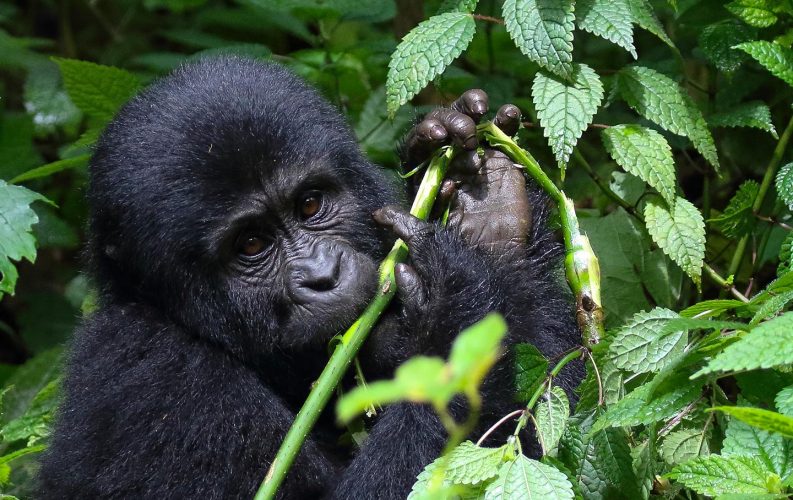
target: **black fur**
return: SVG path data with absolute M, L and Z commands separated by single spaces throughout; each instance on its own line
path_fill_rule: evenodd
M 91 164 L 90 268 L 100 289 L 99 307 L 75 334 L 65 382 L 65 399 L 40 474 L 40 498 L 251 498 L 310 387 L 324 365 L 327 339 L 353 321 L 376 286 L 373 269 L 394 239 L 374 224 L 370 213 L 388 203 L 404 203 L 403 189 L 362 156 L 343 118 L 313 90 L 282 67 L 228 57 L 195 63 L 156 83 L 126 105 L 101 138 Z M 445 355 L 455 334 L 492 310 L 503 312 L 510 326 L 508 343 L 532 342 L 551 358 L 577 345 L 579 336 L 558 270 L 560 249 L 545 225 L 547 201 L 533 192 L 533 232 L 525 257 L 507 262 L 467 248 L 456 236 L 442 229 L 413 249 L 411 260 L 418 271 L 432 274 L 430 302 L 422 311 L 392 306 L 367 344 L 365 364 L 388 374 L 399 362 L 416 353 Z M 401 403 L 384 409 L 373 425 L 368 441 L 355 457 L 347 458 L 333 445 L 339 433 L 328 414 L 308 440 L 280 491 L 281 498 L 404 498 L 421 469 L 439 454 L 447 436 L 430 408 Z M 296 306 L 285 292 L 296 276 L 263 265 L 254 272 L 230 257 L 238 216 L 284 203 L 292 184 L 306 176 L 311 182 L 335 186 L 334 225 L 310 232 L 279 228 L 299 255 L 320 245 L 333 245 L 359 272 L 348 296 L 332 298 L 334 306 Z M 513 375 L 510 360 L 504 359 L 486 380 L 480 431 L 519 405 L 513 402 Z M 560 382 L 569 392 L 581 375 L 577 369 L 564 372 Z M 284 250 L 284 266 L 294 258 Z

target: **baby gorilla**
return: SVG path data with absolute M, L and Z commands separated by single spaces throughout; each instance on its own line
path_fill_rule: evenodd
M 90 166 L 90 270 L 100 292 L 99 306 L 75 334 L 64 384 L 65 399 L 40 474 L 40 498 L 251 498 L 311 386 L 325 364 L 329 339 L 354 321 L 376 289 L 376 266 L 398 234 L 410 246 L 410 261 L 396 272 L 401 294 L 379 323 L 360 355 L 370 377 L 390 375 L 396 365 L 415 354 L 446 355 L 455 335 L 493 309 L 504 314 L 510 327 L 507 343 L 530 342 L 552 357 L 575 346 L 578 340 L 572 309 L 556 274 L 561 251 L 544 225 L 546 203 L 526 186 L 521 173 L 495 152 L 461 155 L 443 192 L 453 205 L 448 228 L 419 221 L 405 213 L 405 188 L 363 157 L 341 115 L 301 80 L 277 65 L 226 57 L 188 65 L 150 87 L 125 106 L 100 139 Z M 336 444 L 340 432 L 328 411 L 307 440 L 279 493 L 281 498 L 404 498 L 421 469 L 439 454 L 447 436 L 431 408 L 407 403 L 386 407 L 373 422 L 368 440 L 354 457 L 347 457 Z M 486 95 L 472 90 L 454 104 L 457 109 L 437 109 L 415 128 L 407 142 L 408 161 L 414 163 L 449 140 L 471 150 L 476 146 L 475 123 L 486 110 Z M 512 361 L 504 358 L 489 375 L 483 387 L 482 429 L 514 408 Z M 515 108 L 503 108 L 497 117 L 505 129 L 516 128 Z M 581 374 L 569 370 L 559 381 L 569 391 Z M 458 404 L 452 411 L 460 419 L 466 410 Z

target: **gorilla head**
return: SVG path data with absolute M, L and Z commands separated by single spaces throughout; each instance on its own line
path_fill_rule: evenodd
M 390 239 L 372 220 L 371 211 L 400 197 L 397 186 L 362 156 L 352 134 L 337 111 L 302 81 L 280 66 L 233 58 L 187 65 L 174 75 L 155 84 L 127 104 L 100 139 L 92 164 L 89 197 L 92 208 L 90 257 L 106 301 L 147 302 L 189 330 L 221 344 L 238 355 L 270 351 L 274 346 L 297 347 L 320 343 L 352 323 L 376 287 L 376 267 Z

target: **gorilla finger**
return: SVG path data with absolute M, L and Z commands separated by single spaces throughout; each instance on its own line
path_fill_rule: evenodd
M 454 144 L 468 150 L 474 149 L 478 144 L 476 134 L 476 124 L 473 119 L 469 116 L 449 108 L 438 108 L 430 113 L 427 117 L 438 120 L 443 126 L 450 136 Z
M 506 134 L 510 136 L 514 135 L 517 131 L 520 125 L 521 113 L 518 107 L 512 104 L 504 104 L 498 111 L 494 119 L 494 123 Z
M 395 267 L 394 271 L 398 294 L 402 303 L 406 305 L 416 306 L 420 307 L 427 303 L 428 293 L 421 279 L 415 269 L 408 265 L 403 263 L 398 263 Z
M 457 186 L 455 181 L 451 179 L 445 179 L 441 185 L 439 192 L 436 198 L 430 218 L 430 219 L 435 220 L 440 219 L 443 214 L 455 196 L 457 190 Z
M 463 176 L 474 175 L 478 173 L 482 165 L 482 159 L 477 150 L 471 150 L 467 151 L 462 151 L 453 158 L 449 166 L 449 171 L 450 175 L 455 176 L 461 175 Z
M 408 162 L 410 166 L 414 166 L 425 160 L 432 152 L 444 144 L 448 139 L 449 135 L 446 129 L 440 121 L 431 117 L 427 117 L 411 130 L 405 142 L 405 146 L 407 150 Z
M 431 235 L 434 231 L 433 225 L 417 218 L 397 207 L 393 206 L 387 206 L 375 211 L 373 215 L 376 222 L 391 229 L 397 236 L 410 246 L 415 243 L 417 239 L 423 239 Z
M 482 116 L 487 113 L 489 104 L 488 105 L 489 98 L 485 91 L 478 89 L 470 89 L 464 93 L 456 100 L 452 103 L 451 108 L 472 118 L 477 124 Z

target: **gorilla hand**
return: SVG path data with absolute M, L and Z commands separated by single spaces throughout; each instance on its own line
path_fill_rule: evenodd
M 488 110 L 488 96 L 483 90 L 474 89 L 466 92 L 452 104 L 451 108 L 439 108 L 430 113 L 409 133 L 406 141 L 408 166 L 412 166 L 427 158 L 431 152 L 442 146 L 451 143 L 464 149 L 452 162 L 449 177 L 441 189 L 441 204 L 450 203 L 449 227 L 458 232 L 469 245 L 482 249 L 495 256 L 500 257 L 525 248 L 526 239 L 530 228 L 531 210 L 523 174 L 503 153 L 487 148 L 481 158 L 476 149 L 476 124 Z M 501 107 L 493 120 L 505 133 L 512 135 L 516 132 L 520 122 L 520 111 L 516 106 L 508 104 Z

